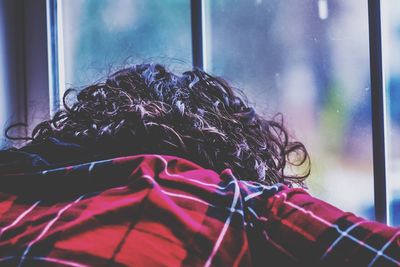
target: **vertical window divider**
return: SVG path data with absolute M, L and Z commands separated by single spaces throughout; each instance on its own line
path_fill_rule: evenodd
M 62 43 L 61 36 L 62 36 L 60 24 L 60 0 L 47 0 L 47 13 L 48 51 L 49 55 L 48 59 L 49 69 L 49 91 L 50 107 L 50 111 L 51 117 L 58 110 L 62 103 L 62 99 L 64 78 L 62 70 L 60 70 L 61 63 L 63 62 L 63 49 L 59 47 Z
M 386 160 L 385 133 L 386 131 L 385 96 L 382 55 L 381 21 L 381 15 L 380 0 L 368 0 L 368 12 L 369 34 L 370 67 L 371 81 L 371 95 L 372 117 L 373 156 L 374 182 L 374 196 L 375 220 L 384 223 L 388 223 L 388 210 L 386 186 Z
M 191 0 L 191 25 L 192 47 L 192 51 L 193 67 L 197 68 L 202 69 L 204 68 L 203 49 L 203 37 L 202 4 L 202 0 Z

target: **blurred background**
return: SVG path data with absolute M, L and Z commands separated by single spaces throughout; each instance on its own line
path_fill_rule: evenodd
M 223 77 L 234 86 L 243 90 L 258 112 L 270 116 L 280 112 L 284 115 L 284 121 L 293 137 L 305 143 L 311 156 L 312 171 L 307 183 L 312 194 L 338 207 L 370 219 L 374 217 L 373 201 L 374 197 L 369 52 L 368 15 L 367 1 L 325 0 L 203 0 L 203 23 L 204 69 L 212 74 Z M 149 62 L 158 62 L 179 73 L 192 67 L 192 55 L 190 1 L 176 0 L 161 1 L 157 0 L 58 0 L 57 24 L 58 41 L 56 50 L 58 54 L 57 71 L 61 92 L 70 87 L 77 88 L 100 80 L 115 70 L 128 65 Z M 387 0 L 382 2 L 382 26 L 387 120 L 388 176 L 387 181 L 391 224 L 400 225 L 400 150 L 400 107 L 400 0 Z

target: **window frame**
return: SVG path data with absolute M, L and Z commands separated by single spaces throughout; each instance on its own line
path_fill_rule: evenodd
M 15 46 L 17 51 L 7 60 L 6 65 L 15 69 L 12 79 L 18 79 L 18 83 L 7 83 L 6 89 L 11 92 L 13 96 L 11 105 L 16 115 L 16 119 L 27 123 L 31 126 L 53 114 L 58 108 L 62 102 L 61 97 L 65 89 L 63 74 L 59 67 L 63 60 L 62 41 L 62 36 L 59 32 L 61 25 L 60 0 L 38 0 L 34 1 L 16 0 L 5 0 L 8 5 L 4 12 L 13 11 L 16 16 L 6 25 L 12 28 L 4 42 L 10 47 Z M 381 11 L 380 0 L 368 0 L 369 47 L 371 86 L 373 161 L 375 219 L 380 222 L 388 223 L 388 203 L 386 186 L 387 156 L 387 125 L 385 89 L 383 75 L 384 71 L 382 54 L 381 19 Z M 191 24 L 193 66 L 200 69 L 204 68 L 206 53 L 205 17 L 204 0 L 191 0 Z M 27 127 L 25 134 L 33 130 Z M 39 95 L 40 101 L 36 101 Z M 4 22 L 5 18 L 0 18 Z
M 387 154 L 387 124 L 385 87 L 383 76 L 384 68 L 382 52 L 381 13 L 381 9 L 380 0 L 368 0 L 368 16 L 369 38 L 370 73 L 371 85 L 371 108 L 373 164 L 374 192 L 374 220 L 387 224 L 389 221 L 389 209 L 386 186 Z M 204 6 L 203 0 L 192 0 L 191 8 L 192 20 L 193 59 L 194 67 L 204 66 L 204 35 L 205 22 L 201 18 L 205 18 L 203 5 Z M 201 41 L 201 45 L 196 43 Z M 201 59 L 197 58 L 201 55 Z
M 371 88 L 371 104 L 372 124 L 373 158 L 374 186 L 374 198 L 375 220 L 384 223 L 388 223 L 389 207 L 387 198 L 386 181 L 387 177 L 386 172 L 388 166 L 386 161 L 387 155 L 387 129 L 386 100 L 384 80 L 383 76 L 384 68 L 382 52 L 381 15 L 381 11 L 380 0 L 368 0 L 369 45 Z
M 4 91 L 7 96 L 7 103 L 9 107 L 5 112 L 6 116 L 4 126 L 8 126 L 15 123 L 26 123 L 28 127 L 19 127 L 12 135 L 25 136 L 32 131 L 32 127 L 40 121 L 49 118 L 49 97 L 52 93 L 49 91 L 48 80 L 48 71 L 49 67 L 47 62 L 48 52 L 47 48 L 46 7 L 46 0 L 29 1 L 19 0 L 2 0 L 1 5 L 3 14 L 0 19 L 0 23 L 6 29 L 1 36 L 6 55 L 1 63 L 4 68 L 5 74 L 8 77 L 4 83 Z

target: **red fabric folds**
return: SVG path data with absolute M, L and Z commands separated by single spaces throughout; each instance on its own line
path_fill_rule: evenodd
M 1 191 L 0 196 L 0 266 L 399 266 L 399 230 L 366 220 L 344 212 L 308 195 L 304 190 L 287 188 L 283 185 L 266 186 L 255 182 L 238 181 L 229 169 L 219 174 L 186 160 L 171 156 L 151 155 L 138 155 L 94 162 L 31 173 L 4 174 L 0 176 Z

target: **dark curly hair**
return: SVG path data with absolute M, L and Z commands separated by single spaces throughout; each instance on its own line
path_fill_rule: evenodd
M 310 162 L 306 148 L 302 143 L 291 140 L 282 123 L 282 115 L 269 120 L 257 114 L 223 79 L 214 77 L 199 69 L 185 72 L 181 75 L 176 75 L 166 70 L 161 64 L 142 64 L 123 69 L 109 76 L 105 82 L 91 85 L 81 90 L 69 89 L 64 93 L 63 104 L 64 108 L 58 111 L 51 120 L 45 121 L 37 125 L 32 132 L 32 142 L 42 141 L 50 137 L 54 137 L 92 147 L 97 152 L 109 155 L 116 155 L 144 153 L 152 153 L 176 155 L 193 161 L 205 167 L 220 171 L 229 167 L 239 179 L 259 181 L 269 185 L 279 182 L 304 186 L 304 181 L 310 172 Z M 68 103 L 73 96 L 77 97 L 72 103 Z

